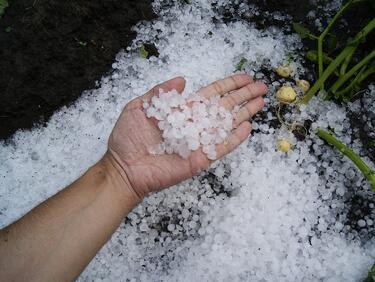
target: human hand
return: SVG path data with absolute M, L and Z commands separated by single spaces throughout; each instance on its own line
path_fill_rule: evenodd
M 119 174 L 126 184 L 136 195 L 140 200 L 147 194 L 173 185 L 191 177 L 201 171 L 208 168 L 212 161 L 202 152 L 201 148 L 192 152 L 188 158 L 184 159 L 176 154 L 151 155 L 148 149 L 163 142 L 161 133 L 157 126 L 156 120 L 147 118 L 143 109 L 143 101 L 150 101 L 153 96 L 159 94 L 159 89 L 166 91 L 176 90 L 180 93 L 184 91 L 185 81 L 182 77 L 178 77 L 156 86 L 144 95 L 133 100 L 127 104 L 119 118 L 109 138 L 108 151 L 105 157 L 113 164 Z M 227 141 L 216 146 L 218 159 L 231 152 L 249 136 L 251 129 L 250 118 L 263 108 L 264 104 L 262 96 L 267 93 L 267 88 L 263 83 L 253 82 L 250 76 L 242 74 L 237 74 L 215 82 L 201 89 L 197 93 L 206 98 L 214 96 L 221 96 L 220 104 L 230 111 L 237 105 L 241 106 L 240 110 L 234 115 L 233 130 Z

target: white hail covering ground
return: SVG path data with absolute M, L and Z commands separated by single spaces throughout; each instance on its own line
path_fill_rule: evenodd
M 361 281 L 375 258 L 375 241 L 359 242 L 344 224 L 347 188 L 344 183 L 350 181 L 366 194 L 369 187 L 352 164 L 315 137 L 304 142 L 295 142 L 294 150 L 286 155 L 275 151 L 277 137 L 287 133 L 271 129 L 266 122 L 275 117 L 269 112 L 263 121 L 254 124 L 255 129 L 261 129 L 231 155 L 214 165 L 209 174 L 205 173 L 167 190 L 150 196 L 133 211 L 80 277 L 81 281 L 326 281 Z M 98 89 L 88 92 L 73 106 L 61 110 L 53 116 L 47 127 L 17 133 L 10 144 L 0 144 L 0 227 L 8 224 L 71 182 L 102 156 L 106 148 L 106 141 L 118 115 L 127 101 L 142 94 L 153 85 L 178 75 L 183 75 L 188 79 L 187 91 L 193 91 L 212 81 L 231 74 L 242 57 L 250 61 L 246 69 L 256 71 L 261 67 L 274 68 L 291 53 L 295 53 L 301 45 L 296 35 L 285 35 L 276 27 L 261 31 L 243 22 L 224 24 L 211 8 L 210 1 L 201 0 L 182 6 L 175 4 L 169 9 L 162 10 L 156 1 L 155 6 L 161 18 L 151 23 L 143 23 L 137 27 L 138 36 L 129 52 L 121 52 L 113 66 L 114 74 L 103 78 Z M 347 110 L 328 103 L 321 105 L 317 99 L 295 119 L 313 118 L 316 122 L 313 126 L 332 126 L 344 141 L 351 144 Z M 159 58 L 141 59 L 136 51 L 140 42 L 154 41 L 160 52 Z M 276 103 L 272 97 L 276 84 L 270 87 L 269 104 Z M 359 142 L 351 142 L 357 152 L 361 150 Z M 314 153 L 308 151 L 313 141 Z M 219 185 L 225 193 L 217 193 Z M 319 177 L 322 168 L 326 172 Z M 218 18 L 214 25 L 212 17 Z

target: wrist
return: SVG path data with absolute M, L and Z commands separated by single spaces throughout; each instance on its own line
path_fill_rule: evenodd
M 113 191 L 120 198 L 127 202 L 131 201 L 135 206 L 143 200 L 143 197 L 137 194 L 134 189 L 126 174 L 123 170 L 121 166 L 111 152 L 107 151 L 103 157 L 98 164 L 102 169 L 105 175 L 106 181 Z

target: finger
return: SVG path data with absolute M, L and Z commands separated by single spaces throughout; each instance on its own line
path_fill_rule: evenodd
M 151 99 L 154 95 L 158 95 L 160 90 L 161 89 L 167 92 L 173 90 L 174 88 L 177 92 L 182 93 L 185 87 L 186 81 L 183 77 L 176 77 L 170 80 L 169 80 L 157 85 L 150 90 L 145 94 L 141 96 L 142 100 L 146 100 L 147 101 Z
M 221 99 L 220 104 L 227 109 L 231 110 L 232 109 L 237 105 L 241 105 L 245 102 L 258 97 L 266 94 L 268 90 L 267 86 L 263 83 L 259 82 L 255 82 L 257 83 L 252 83 L 245 86 L 236 91 L 233 92 L 226 96 Z
M 208 98 L 219 95 L 221 96 L 231 91 L 236 90 L 252 82 L 252 77 L 246 74 L 237 74 L 228 77 L 221 80 L 216 81 L 198 91 L 197 94 L 203 97 Z
M 234 130 L 224 143 L 220 144 L 216 146 L 217 158 L 220 158 L 234 150 L 237 147 L 245 140 L 247 139 L 251 131 L 251 126 L 250 122 L 246 121 L 240 124 L 239 127 Z
M 264 106 L 265 103 L 262 97 L 258 97 L 254 99 L 249 101 L 242 107 L 240 109 L 234 116 L 233 126 L 236 128 L 236 127 L 242 123 L 242 122 L 247 121 L 253 117 L 257 112 L 261 111 Z

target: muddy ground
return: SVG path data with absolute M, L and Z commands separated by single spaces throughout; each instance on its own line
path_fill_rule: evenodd
M 131 42 L 135 35 L 131 28 L 138 22 L 142 20 L 149 20 L 155 17 L 151 7 L 151 0 L 129 0 L 125 1 L 113 0 L 92 0 L 88 1 L 76 0 L 57 1 L 53 0 L 12 0 L 4 15 L 0 20 L 0 139 L 7 138 L 19 128 L 30 128 L 37 123 L 45 123 L 54 112 L 64 105 L 68 105 L 79 97 L 84 90 L 94 88 L 96 81 L 109 71 L 117 53 Z

